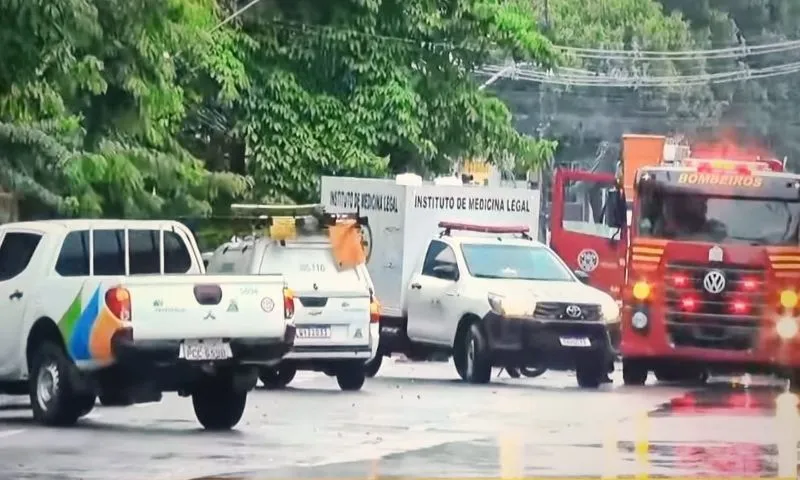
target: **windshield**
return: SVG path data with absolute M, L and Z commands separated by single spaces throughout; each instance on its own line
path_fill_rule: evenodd
M 800 218 L 800 203 L 783 200 L 771 200 L 747 198 L 711 197 L 702 195 L 682 193 L 669 193 L 656 191 L 641 197 L 640 213 L 637 223 L 639 234 L 644 236 L 680 240 L 735 244 L 739 243 L 755 245 L 798 245 L 798 222 Z
M 574 281 L 573 275 L 551 251 L 543 247 L 534 247 L 514 245 L 492 244 L 462 244 L 461 247 L 468 271 L 473 277 L 482 278 L 515 279 L 561 281 Z

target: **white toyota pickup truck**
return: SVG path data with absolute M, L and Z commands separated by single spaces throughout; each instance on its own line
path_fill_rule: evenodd
M 192 398 L 197 420 L 207 429 L 231 429 L 242 417 L 248 392 L 255 387 L 259 367 L 276 364 L 293 346 L 295 328 L 292 321 L 294 301 L 281 275 L 239 276 L 205 275 L 201 256 L 191 232 L 181 223 L 168 221 L 91 220 L 51 220 L 0 225 L 0 333 L 0 393 L 30 395 L 35 420 L 46 425 L 72 425 L 94 407 L 98 395 L 103 405 L 127 405 L 161 400 L 162 392 L 173 391 Z

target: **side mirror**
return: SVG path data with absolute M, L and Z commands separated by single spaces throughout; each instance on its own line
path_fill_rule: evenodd
M 456 265 L 452 264 L 442 264 L 434 267 L 433 272 L 436 277 L 445 280 L 450 280 L 454 281 L 458 279 L 459 274 Z
M 573 272 L 578 279 L 583 283 L 588 285 L 590 281 L 590 277 L 588 273 L 587 273 L 582 270 L 576 270 Z
M 616 189 L 611 189 L 607 191 L 605 211 L 605 224 L 612 228 L 622 228 L 626 226 L 627 222 L 627 205 L 622 190 Z

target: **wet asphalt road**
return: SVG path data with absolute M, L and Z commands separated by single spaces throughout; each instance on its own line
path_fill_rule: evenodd
M 797 475 L 800 418 L 794 396 L 780 395 L 780 388 L 730 386 L 729 382 L 715 383 L 702 389 L 674 386 L 623 387 L 620 380 L 597 391 L 579 390 L 570 374 L 553 372 L 536 379 L 510 379 L 505 375 L 486 387 L 460 384 L 450 363 L 395 363 L 387 362 L 377 378 L 369 380 L 362 392 L 340 393 L 334 379 L 312 373 L 301 373 L 286 392 L 256 391 L 250 396 L 247 411 L 236 431 L 221 434 L 200 431 L 189 400 L 168 394 L 161 403 L 122 408 L 97 408 L 75 428 L 58 430 L 34 426 L 29 411 L 0 398 L 0 479 L 167 479 L 374 478 L 380 476 L 425 477 L 613 476 L 643 474 L 677 476 L 699 475 L 793 477 Z

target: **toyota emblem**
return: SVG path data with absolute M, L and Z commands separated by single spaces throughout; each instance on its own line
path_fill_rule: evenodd
M 704 276 L 703 283 L 704 289 L 708 292 L 714 294 L 718 294 L 722 292 L 726 286 L 726 280 L 725 276 L 722 271 L 716 270 L 711 270 Z
M 572 318 L 578 318 L 581 316 L 582 312 L 581 308 L 579 306 L 575 305 L 571 305 L 567 306 L 565 311 L 567 315 L 568 316 Z

